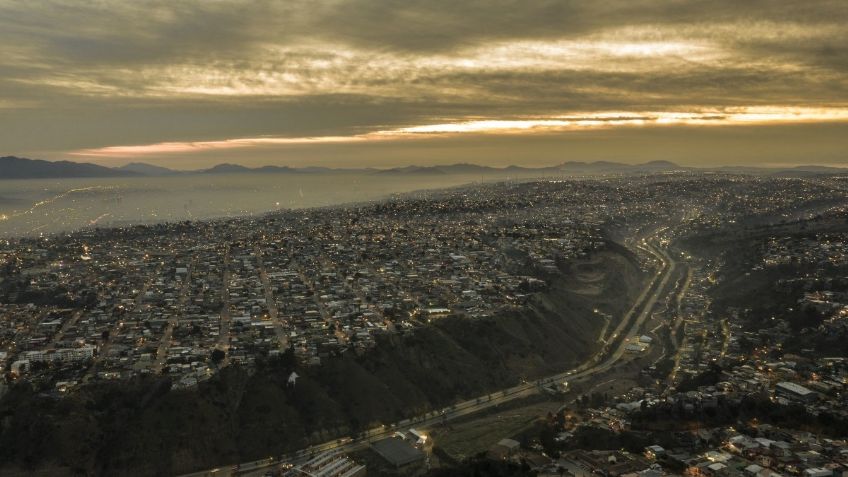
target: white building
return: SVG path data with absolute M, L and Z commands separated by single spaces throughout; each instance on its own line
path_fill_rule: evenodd
M 22 353 L 22 359 L 32 362 L 57 362 L 68 363 L 84 361 L 94 356 L 95 347 L 91 345 L 86 345 L 78 348 L 63 348 L 52 350 L 31 351 Z

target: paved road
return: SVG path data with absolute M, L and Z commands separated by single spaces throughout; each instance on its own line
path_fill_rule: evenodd
M 54 335 L 52 339 L 48 349 L 54 349 L 58 347 L 58 343 L 61 342 L 67 332 L 71 327 L 75 326 L 78 321 L 83 314 L 83 310 L 76 310 L 70 318 L 63 323 L 61 327 Z
M 676 318 L 674 324 L 670 326 L 671 337 L 675 351 L 672 370 L 669 374 L 666 380 L 667 385 L 673 385 L 680 367 L 680 361 L 686 345 L 685 328 L 680 332 L 684 334 L 682 338 L 679 337 L 677 331 L 684 322 L 682 306 L 682 300 L 691 284 L 692 277 L 693 273 L 691 268 L 689 268 L 683 285 L 678 292 L 676 298 Z
M 230 281 L 230 246 L 227 245 L 225 251 L 223 260 L 224 264 L 222 275 L 222 285 L 221 289 L 222 303 L 222 308 L 220 314 L 220 324 L 218 342 L 217 348 L 225 352 L 229 351 L 230 339 L 231 311 L 230 310 L 230 293 L 229 289 Z M 220 368 L 226 366 L 229 361 L 229 353 L 227 353 L 224 359 L 220 364 Z
M 178 305 L 173 315 L 169 317 L 168 322 L 163 332 L 156 354 L 156 358 L 153 364 L 152 369 L 153 373 L 160 374 L 164 368 L 172 342 L 173 333 L 178 323 L 179 319 L 183 314 L 191 287 L 191 282 L 192 272 L 195 265 L 194 260 L 188 265 L 186 275 L 180 291 L 180 295 L 178 299 Z
M 230 333 L 231 321 L 230 298 L 230 292 L 229 288 L 230 284 L 230 245 L 227 244 L 224 251 L 221 290 L 220 289 L 222 307 L 219 316 L 219 333 L 215 349 L 223 351 L 225 354 L 223 360 L 216 365 L 218 369 L 228 366 L 230 362 Z
M 680 344 L 676 333 L 674 333 L 682 323 L 684 318 L 682 306 L 682 301 L 691 283 L 693 273 L 691 268 L 687 268 L 687 273 L 681 287 L 675 297 L 676 307 L 676 319 L 670 328 L 672 332 L 671 338 L 675 348 L 679 348 Z
M 101 344 L 99 350 L 87 372 L 83 378 L 83 382 L 88 382 L 96 375 L 101 361 L 107 356 L 111 346 L 123 325 L 123 320 L 116 320 L 109 330 L 109 334 Z M 126 312 L 128 316 L 140 309 L 143 305 L 143 301 L 147 292 L 156 279 L 160 274 L 163 268 L 163 264 L 161 262 L 155 269 L 151 275 L 147 277 L 135 299 L 131 309 Z
M 403 420 L 394 424 L 368 430 L 355 439 L 344 438 L 313 446 L 282 456 L 189 474 L 183 477 L 220 476 L 240 475 L 245 476 L 261 475 L 280 462 L 289 462 L 301 460 L 315 453 L 335 449 L 351 452 L 366 448 L 373 442 L 390 436 L 398 429 L 413 427 L 423 429 L 478 412 L 514 400 L 530 396 L 541 392 L 542 386 L 553 382 L 581 380 L 610 369 L 621 360 L 631 339 L 638 334 L 659 298 L 666 294 L 667 284 L 675 269 L 676 263 L 665 251 L 654 244 L 652 238 L 643 241 L 639 247 L 657 258 L 662 264 L 636 301 L 622 319 L 609 341 L 609 345 L 587 361 L 574 369 L 529 383 L 525 383 L 464 402 L 414 418 Z M 616 347 L 610 351 L 610 346 Z
M 266 302 L 270 318 L 273 322 L 280 350 L 287 350 L 289 340 L 285 330 L 285 326 L 280 318 L 277 303 L 272 290 L 270 281 L 264 263 L 261 248 L 257 243 L 254 248 L 254 253 L 256 257 L 260 280 L 262 284 Z

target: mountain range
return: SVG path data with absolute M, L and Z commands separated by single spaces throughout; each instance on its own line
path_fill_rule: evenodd
M 466 163 L 434 166 L 410 166 L 385 169 L 363 168 L 336 168 L 314 167 L 295 168 L 286 166 L 265 166 L 254 168 L 233 164 L 220 164 L 210 168 L 187 171 L 176 170 L 144 163 L 134 162 L 118 167 L 107 167 L 88 163 L 36 160 L 11 156 L 0 157 L 0 179 L 78 178 L 89 177 L 158 177 L 197 174 L 237 174 L 242 173 L 289 174 L 355 173 L 390 175 L 437 175 L 460 174 L 514 176 L 551 175 L 556 174 L 571 175 L 627 174 L 684 171 L 713 171 L 754 174 L 773 174 L 789 176 L 841 173 L 848 172 L 848 168 L 842 168 L 810 165 L 787 168 L 738 167 L 698 168 L 682 166 L 669 161 L 652 161 L 640 164 L 629 164 L 606 161 L 587 162 L 571 161 L 552 166 L 535 168 L 516 166 L 509 166 L 501 168 Z
M 65 161 L 58 161 L 54 162 L 41 160 L 35 160 L 10 156 L 0 157 L 0 179 L 60 178 L 93 177 L 118 177 L 130 175 L 140 175 L 134 172 L 111 168 L 88 163 L 80 163 Z

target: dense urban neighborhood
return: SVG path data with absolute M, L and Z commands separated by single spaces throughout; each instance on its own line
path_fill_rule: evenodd
M 768 177 L 685 172 L 563 180 L 510 181 L 399 195 L 383 201 L 218 220 L 102 228 L 0 242 L 0 348 L 7 406 L 32 393 L 48 403 L 98 398 L 101 389 L 139 389 L 145 400 L 180 399 L 213 392 L 229 403 L 235 385 L 260 403 L 237 419 L 278 413 L 262 401 L 270 379 L 286 405 L 281 431 L 295 421 L 303 435 L 223 453 L 135 464 L 135 474 L 194 472 L 205 464 L 218 465 L 196 475 L 285 475 L 308 476 L 415 475 L 461 468 L 504 474 L 642 476 L 842 477 L 848 470 L 848 367 L 847 190 L 841 176 Z M 499 422 L 470 448 L 464 434 L 482 423 Z M 90 465 L 59 454 L 58 461 L 82 470 Z M 271 421 L 253 424 L 263 435 L 275 429 Z M 522 425 L 504 425 L 520 415 Z M 126 471 L 116 460 L 109 469 Z

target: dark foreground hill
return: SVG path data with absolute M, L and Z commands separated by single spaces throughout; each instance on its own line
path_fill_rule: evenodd
M 644 278 L 629 253 L 613 245 L 578 263 L 563 265 L 563 274 L 553 279 L 549 290 L 535 296 L 528 308 L 487 319 L 449 317 L 408 335 L 385 335 L 375 349 L 358 357 L 352 350 L 327 359 L 320 367 L 301 368 L 290 353 L 258 364 L 254 372 L 231 366 L 193 390 L 171 390 L 167 377 L 87 386 L 70 396 L 59 398 L 17 384 L 0 402 L 0 474 L 48 468 L 52 475 L 170 475 L 267 457 L 426 412 L 455 402 L 573 366 L 596 350 L 596 339 L 604 324 L 592 310 L 595 306 L 620 317 L 638 292 Z M 300 376 L 295 387 L 287 386 L 287 376 L 295 369 Z

